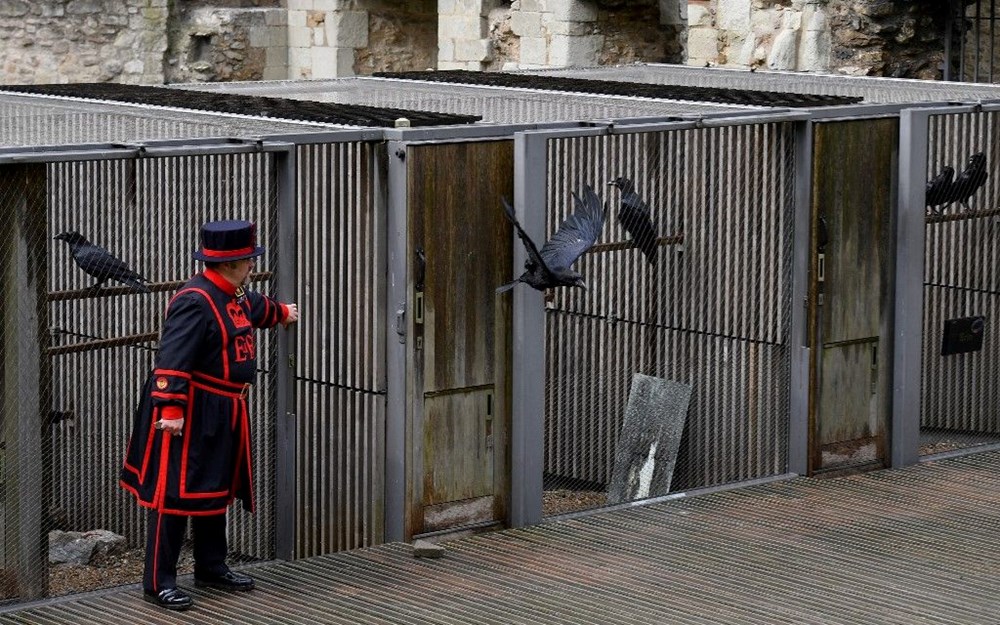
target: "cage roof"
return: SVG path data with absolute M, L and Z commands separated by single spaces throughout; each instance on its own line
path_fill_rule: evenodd
M 373 77 L 354 77 L 299 81 L 241 82 L 185 84 L 176 87 L 194 90 L 284 98 L 299 100 L 371 106 L 381 106 L 459 115 L 479 115 L 483 123 L 504 124 L 563 122 L 687 115 L 695 116 L 728 112 L 761 110 L 761 107 L 631 96 L 461 84 L 442 84 L 428 81 Z
M 861 77 L 815 73 L 718 68 L 703 68 L 678 65 L 641 63 L 633 65 L 527 70 L 517 73 L 551 77 L 639 83 L 659 85 L 682 85 L 693 87 L 770 91 L 827 96 L 846 96 L 860 98 L 867 104 L 899 104 L 929 102 L 974 101 L 1000 99 L 1000 85 L 875 77 Z

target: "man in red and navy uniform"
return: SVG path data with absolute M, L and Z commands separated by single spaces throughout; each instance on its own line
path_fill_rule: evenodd
M 241 499 L 244 509 L 254 511 L 247 392 L 256 372 L 256 349 L 254 329 L 294 323 L 298 318 L 298 308 L 245 289 L 255 258 L 264 253 L 264 248 L 256 245 L 255 226 L 247 221 L 221 221 L 204 224 L 201 231 L 202 248 L 193 257 L 206 263 L 205 271 L 193 277 L 174 295 L 167 308 L 155 368 L 143 388 L 121 476 L 121 485 L 149 510 L 143 598 L 167 609 L 184 610 L 192 605 L 191 598 L 176 587 L 176 568 L 189 516 L 192 524 L 195 585 L 229 590 L 251 590 L 255 584 L 251 577 L 231 571 L 226 565 L 226 509 L 236 498 Z

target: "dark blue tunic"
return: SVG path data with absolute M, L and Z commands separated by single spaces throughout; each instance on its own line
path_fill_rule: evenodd
M 120 485 L 134 494 L 140 504 L 164 513 L 189 515 L 222 513 L 238 497 L 246 509 L 253 511 L 251 442 L 246 395 L 256 371 L 256 349 L 254 329 L 272 327 L 284 319 L 284 308 L 274 300 L 254 292 L 237 291 L 217 273 L 209 270 L 190 279 L 175 295 L 168 306 L 154 370 L 143 386 L 121 475 Z M 173 436 L 152 426 L 162 417 L 179 415 L 185 418 L 182 436 Z

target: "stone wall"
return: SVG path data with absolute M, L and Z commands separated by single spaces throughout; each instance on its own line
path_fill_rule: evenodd
M 527 0 L 0 0 L 0 82 L 13 83 L 108 81 L 134 83 L 321 78 L 429 68 L 491 70 L 617 64 L 643 61 L 862 74 L 933 78 L 941 77 L 946 2 L 935 0 Z
M 109 81 L 127 83 L 158 83 L 164 80 L 164 54 L 167 49 L 168 0 L 0 0 L 0 69 L 5 84 L 85 82 Z
M 688 64 L 754 68 L 759 67 L 776 70 L 824 71 L 853 75 L 903 76 L 913 78 L 940 78 L 943 58 L 943 34 L 946 3 L 938 0 L 916 0 L 912 2 L 895 2 L 890 0 L 690 0 L 688 10 Z

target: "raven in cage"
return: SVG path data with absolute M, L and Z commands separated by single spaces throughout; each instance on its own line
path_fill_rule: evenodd
M 620 223 L 633 242 L 642 252 L 651 266 L 655 266 L 657 261 L 657 235 L 652 224 L 650 206 L 637 194 L 633 181 L 626 177 L 617 177 L 607 184 L 618 188 L 621 192 L 619 208 L 617 215 Z
M 944 166 L 939 173 L 934 176 L 927 182 L 925 194 L 925 205 L 930 208 L 932 213 L 940 215 L 943 209 L 953 201 L 949 199 L 952 193 L 952 188 L 955 172 L 954 168 L 950 166 Z
M 76 264 L 86 273 L 98 280 L 91 288 L 97 288 L 106 281 L 110 279 L 126 285 L 138 291 L 146 293 L 150 292 L 145 279 L 105 249 L 88 241 L 84 236 L 75 231 L 69 231 L 56 235 L 53 239 L 65 241 L 70 246 L 71 254 Z
M 978 152 L 969 157 L 966 167 L 956 178 L 952 188 L 951 201 L 958 201 L 965 210 L 970 210 L 969 201 L 972 197 L 985 183 L 988 177 L 986 166 L 986 158 L 984 153 Z
M 553 287 L 566 286 L 587 287 L 582 275 L 570 267 L 579 257 L 594 245 L 603 227 L 605 215 L 601 200 L 590 185 L 585 185 L 584 198 L 572 192 L 576 210 L 564 220 L 555 233 L 543 246 L 540 252 L 516 219 L 513 209 L 506 198 L 502 198 L 505 213 L 514 226 L 528 253 L 524 272 L 515 280 L 497 288 L 497 294 L 512 289 L 518 282 L 522 282 L 540 291 Z

